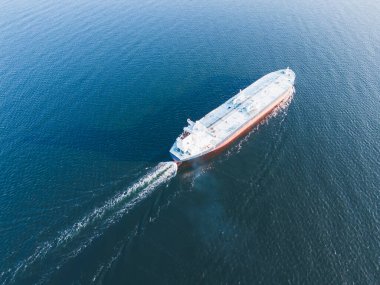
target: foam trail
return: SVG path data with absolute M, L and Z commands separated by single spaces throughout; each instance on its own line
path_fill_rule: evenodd
M 159 186 L 175 177 L 177 172 L 177 164 L 173 162 L 161 162 L 136 182 L 121 192 L 109 199 L 101 206 L 96 208 L 73 225 L 60 232 L 56 238 L 48 242 L 43 243 L 40 247 L 38 247 L 32 255 L 17 264 L 14 268 L 0 274 L 1 279 L 10 273 L 11 275 L 3 281 L 15 282 L 18 276 L 27 271 L 30 266 L 39 264 L 51 258 L 57 250 L 61 250 L 67 247 L 65 258 L 61 258 L 60 264 L 56 264 L 53 268 L 58 268 L 66 261 L 70 258 L 74 257 L 85 248 L 108 227 L 119 220 L 122 216 L 135 206 L 138 202 L 142 200 L 155 190 Z M 3 282 L 0 278 L 0 284 Z
M 63 242 L 74 237 L 80 230 L 84 228 L 89 224 L 94 221 L 102 218 L 106 215 L 109 210 L 114 209 L 124 201 L 125 199 L 134 197 L 135 196 L 142 198 L 146 196 L 154 189 L 164 182 L 168 181 L 176 175 L 177 171 L 177 165 L 173 162 L 161 162 L 154 168 L 141 178 L 138 181 L 121 193 L 116 195 L 112 198 L 107 201 L 104 205 L 100 207 L 95 209 L 92 213 L 86 216 L 72 227 L 63 232 L 61 236 Z M 131 208 L 132 204 L 134 205 L 138 201 L 129 201 L 135 203 L 128 203 L 124 208 Z

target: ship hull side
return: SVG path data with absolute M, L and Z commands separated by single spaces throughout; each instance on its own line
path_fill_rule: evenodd
M 177 157 L 175 160 L 172 154 L 172 157 L 177 163 L 180 162 L 182 166 L 193 166 L 209 160 L 213 158 L 224 151 L 229 146 L 239 138 L 240 138 L 248 133 L 256 126 L 261 122 L 267 118 L 280 104 L 289 100 L 293 93 L 293 87 L 288 90 L 288 91 L 269 106 L 262 111 L 259 115 L 253 118 L 232 135 L 226 139 L 226 140 L 219 144 L 216 148 L 211 151 L 197 157 L 184 161 L 179 161 Z
M 182 162 L 181 159 L 176 156 L 172 153 L 170 151 L 170 154 L 173 160 L 178 163 Z

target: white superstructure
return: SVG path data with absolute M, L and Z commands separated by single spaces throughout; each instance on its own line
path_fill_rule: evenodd
M 199 120 L 194 122 L 188 119 L 188 126 L 185 127 L 183 133 L 178 137 L 170 150 L 173 159 L 180 162 L 191 160 L 205 155 L 222 147 L 230 142 L 245 130 L 255 124 L 280 103 L 291 96 L 294 91 L 295 74 L 290 68 L 270 73 L 261 78 L 243 90 Z

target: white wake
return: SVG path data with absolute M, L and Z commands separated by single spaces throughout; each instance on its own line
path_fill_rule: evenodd
M 61 255 L 59 263 L 54 265 L 54 269 L 60 268 L 68 259 L 76 256 L 107 228 L 122 218 L 125 214 L 162 184 L 170 181 L 177 174 L 177 164 L 173 162 L 161 162 L 150 170 L 136 182 L 121 192 L 108 199 L 103 205 L 94 209 L 75 223 L 64 230 L 58 233 L 57 237 L 50 241 L 46 241 L 36 249 L 34 253 L 27 258 L 21 261 L 14 267 L 4 272 L 0 273 L 0 283 L 14 282 L 25 273 L 27 269 L 40 263 L 45 263 L 47 260 L 54 259 L 54 253 L 63 249 L 68 248 L 63 259 Z

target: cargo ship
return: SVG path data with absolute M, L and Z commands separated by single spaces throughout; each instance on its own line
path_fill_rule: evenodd
M 247 87 L 218 107 L 197 121 L 187 120 L 188 125 L 184 128 L 182 133 L 176 140 L 170 150 L 170 155 L 177 164 L 185 163 L 190 163 L 213 156 L 221 151 L 242 135 L 246 133 L 261 121 L 271 114 L 274 109 L 282 103 L 288 100 L 295 93 L 295 73 L 289 68 L 269 73 Z

